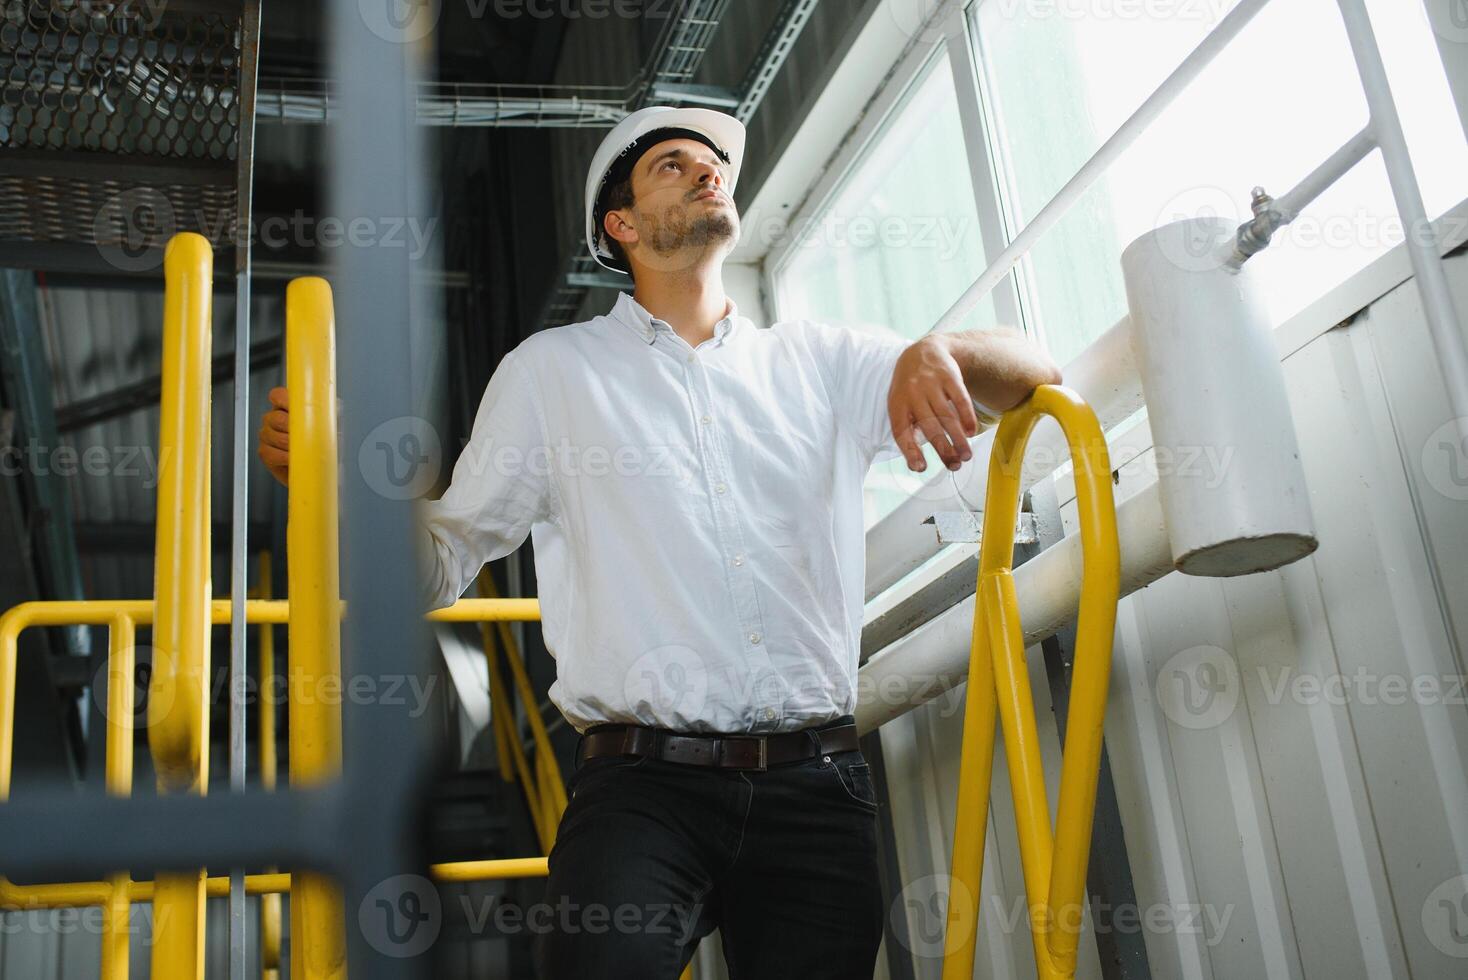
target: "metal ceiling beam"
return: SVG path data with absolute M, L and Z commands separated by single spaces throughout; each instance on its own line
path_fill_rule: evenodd
M 579 289 L 594 288 L 602 288 L 623 289 L 629 282 L 628 278 L 606 270 L 598 268 L 595 272 L 573 271 L 566 276 L 566 281 L 569 286 Z
M 162 379 L 159 375 L 60 407 L 56 412 L 56 425 L 61 432 L 74 431 L 158 404 L 161 397 Z M 250 348 L 250 370 L 252 374 L 273 367 L 281 361 L 283 340 L 275 335 L 255 342 Z M 211 376 L 216 383 L 233 380 L 235 354 L 231 351 L 213 356 Z
M 628 113 L 629 91 L 623 86 L 438 83 L 424 83 L 417 87 L 416 116 L 419 125 L 446 127 L 577 128 L 609 128 Z M 257 101 L 257 121 L 264 123 L 320 124 L 336 117 L 339 97 L 325 79 L 261 78 Z
M 767 34 L 761 49 L 741 85 L 742 99 L 734 114 L 741 122 L 748 123 L 766 94 L 771 83 L 787 59 L 816 5 L 818 0 L 787 0 L 772 30 Z
M 738 90 L 722 86 L 687 83 L 654 83 L 651 92 L 652 99 L 656 102 L 676 102 L 684 104 L 704 105 L 732 111 L 740 104 L 741 98 Z
M 668 29 L 660 39 L 651 79 L 651 85 L 690 83 L 700 66 L 727 8 L 729 0 L 684 0 L 676 16 L 671 21 Z M 650 90 L 639 97 L 639 102 L 645 105 L 652 96 Z

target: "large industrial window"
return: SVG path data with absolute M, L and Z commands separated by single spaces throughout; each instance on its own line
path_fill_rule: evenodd
M 858 329 L 916 338 L 927 332 L 983 268 L 983 251 L 952 76 L 946 55 L 940 50 L 917 75 L 817 215 L 778 259 L 773 275 L 780 318 L 810 318 Z M 922 475 L 910 473 L 900 457 L 874 465 L 866 482 L 866 519 L 869 526 L 914 492 L 927 475 L 944 470 L 935 453 L 926 449 L 930 468 Z M 967 319 L 964 328 L 993 325 L 993 304 L 984 303 Z
M 1181 218 L 1213 214 L 1243 222 L 1253 185 L 1281 195 L 1366 124 L 1368 112 L 1335 0 L 1279 0 L 1267 7 L 1031 253 L 1025 265 L 1029 324 L 1063 365 L 1127 312 L 1119 256 L 1130 242 L 1153 227 Z M 1204 37 L 1236 0 L 1190 0 L 1186 3 L 1114 5 L 1110 16 L 1075 16 L 1076 6 L 980 0 L 969 10 L 992 144 L 998 148 L 998 185 L 1015 227 L 1023 227 Z M 1373 154 L 1283 231 L 1259 262 L 1270 279 L 1271 311 L 1279 324 L 1404 238 L 1379 154 Z M 1369 0 L 1370 8 L 1429 213 L 1437 216 L 1468 196 L 1468 152 L 1421 0 Z

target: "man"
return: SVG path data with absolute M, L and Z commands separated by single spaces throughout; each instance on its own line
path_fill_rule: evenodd
M 1050 359 L 1012 330 L 928 336 L 912 344 L 802 320 L 758 330 L 723 292 L 721 265 L 738 239 L 739 217 L 732 200 L 746 137 L 736 118 L 708 109 L 652 107 L 631 114 L 610 132 L 592 160 L 585 193 L 588 249 L 600 264 L 633 278 L 608 315 L 531 335 L 505 357 L 493 373 L 448 490 L 425 508 L 434 559 L 425 596 L 434 608 L 453 603 L 485 562 L 508 555 L 533 533 L 545 640 L 558 665 L 550 697 L 581 734 L 570 800 L 553 846 L 543 908 L 527 910 L 526 924 L 539 924 L 534 957 L 544 980 L 674 980 L 703 936 L 718 926 L 734 980 L 871 977 L 884 915 L 876 861 L 876 796 L 853 727 L 864 574 L 863 478 L 879 451 L 901 450 L 912 470 L 924 470 L 920 435 L 952 470 L 968 459 L 979 424 L 975 403 L 1004 411 L 1060 374 Z M 260 457 L 284 483 L 288 464 L 286 395 L 276 388 L 261 433 Z

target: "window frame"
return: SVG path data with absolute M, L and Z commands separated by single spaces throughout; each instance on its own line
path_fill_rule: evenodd
M 983 0 L 939 0 L 928 23 L 933 29 L 919 31 L 894 62 L 877 96 L 862 108 L 836 150 L 822 166 L 821 173 L 791 217 L 789 227 L 800 229 L 819 220 L 879 138 L 936 57 L 947 57 L 956 92 L 970 182 L 978 212 L 981 244 L 986 265 L 1007 246 L 1009 233 L 997 183 L 999 176 L 994 168 L 973 43 L 969 35 L 969 10 Z M 762 288 L 777 322 L 790 316 L 790 306 L 783 275 L 805 239 L 793 236 L 770 250 L 762 265 Z M 1015 272 L 992 292 L 998 321 L 1029 332 Z M 974 279 L 985 270 L 975 268 Z

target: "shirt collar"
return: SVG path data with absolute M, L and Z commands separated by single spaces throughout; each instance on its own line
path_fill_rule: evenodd
M 620 292 L 611 315 L 629 327 L 648 345 L 654 342 L 659 331 L 673 332 L 671 325 L 653 316 L 627 292 Z M 726 297 L 727 301 L 726 314 L 715 326 L 714 338 L 716 345 L 721 344 L 735 328 L 741 318 L 734 300 Z

